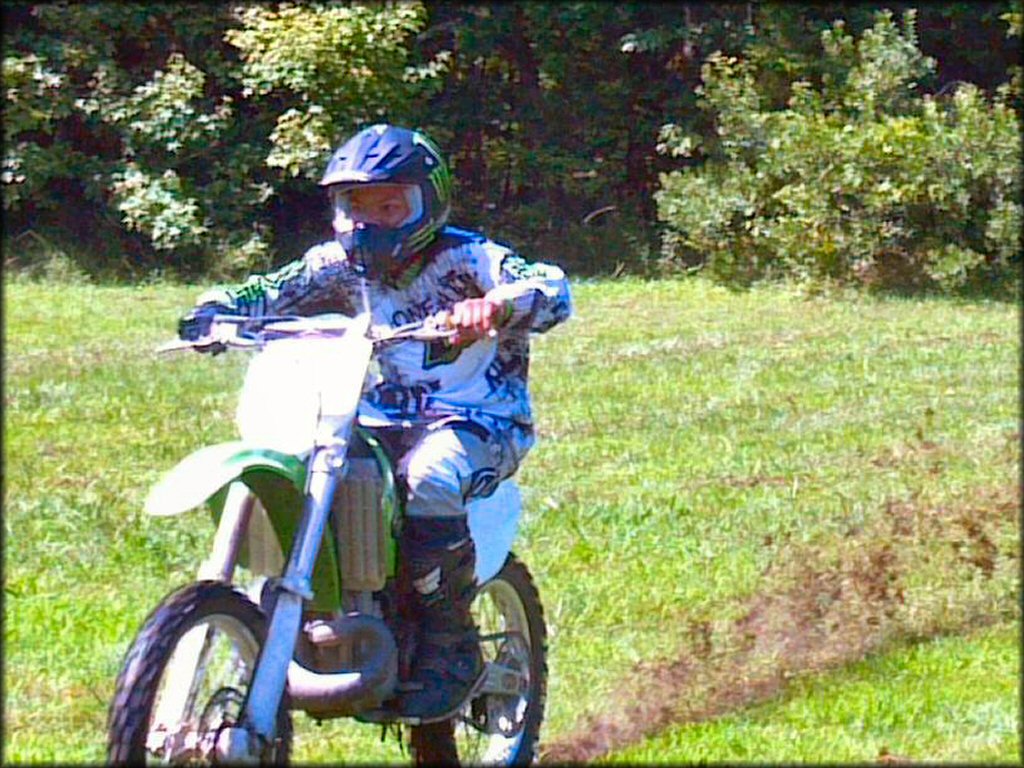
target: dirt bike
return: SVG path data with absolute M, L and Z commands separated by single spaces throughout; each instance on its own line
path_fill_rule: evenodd
M 108 717 L 108 760 L 113 763 L 289 762 L 293 711 L 303 711 L 316 720 L 347 717 L 388 729 L 409 728 L 411 753 L 417 762 L 523 764 L 534 760 L 546 695 L 546 630 L 540 601 L 529 571 L 511 551 L 521 512 L 519 490 L 512 479 L 504 480 L 492 495 L 468 504 L 469 527 L 477 549 L 476 594 L 472 603 L 486 669 L 465 699 L 433 722 L 398 717 L 386 706 L 397 686 L 396 536 L 404 511 L 392 459 L 374 435 L 375 415 L 360 402 L 365 380 L 373 375 L 374 351 L 388 344 L 444 341 L 452 334 L 437 317 L 400 327 L 371 327 L 368 310 L 353 317 L 332 314 L 309 317 L 213 317 L 210 335 L 195 342 L 173 341 L 159 351 L 185 350 L 210 344 L 257 351 L 248 368 L 236 414 L 242 440 L 204 447 L 183 460 L 154 487 L 145 504 L 150 515 L 173 515 L 207 505 L 216 523 L 211 553 L 198 570 L 198 580 L 169 594 L 147 617 L 124 658 Z

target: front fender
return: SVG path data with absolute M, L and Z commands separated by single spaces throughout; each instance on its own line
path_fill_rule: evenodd
M 251 484 L 247 474 L 269 472 L 288 481 L 301 496 L 305 485 L 306 468 L 304 462 L 290 455 L 236 441 L 232 441 L 203 448 L 191 454 L 172 469 L 154 486 L 145 502 L 145 513 L 158 516 L 175 515 L 201 505 L 232 481 L 239 479 Z
M 163 516 L 179 514 L 208 502 L 215 521 L 219 520 L 230 484 L 237 481 L 244 483 L 259 500 L 282 553 L 286 558 L 302 515 L 306 474 L 305 463 L 294 456 L 240 441 L 233 441 L 203 448 L 188 456 L 166 474 L 151 491 L 144 505 L 148 514 Z M 311 578 L 314 597 L 310 605 L 316 610 L 334 610 L 340 603 L 338 560 L 333 538 L 325 532 Z M 239 557 L 239 565 L 251 567 L 250 555 L 256 534 L 251 526 Z

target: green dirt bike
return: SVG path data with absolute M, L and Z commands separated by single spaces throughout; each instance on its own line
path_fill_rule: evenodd
M 473 605 L 486 670 L 466 698 L 432 723 L 396 716 L 385 706 L 397 685 L 396 531 L 404 515 L 391 460 L 372 432 L 374 418 L 359 401 L 377 349 L 386 344 L 435 342 L 451 335 L 436 318 L 396 328 L 371 327 L 368 311 L 356 316 L 264 317 L 215 316 L 207 339 L 163 345 L 161 352 L 215 344 L 258 351 L 249 366 L 236 415 L 242 440 L 202 448 L 179 463 L 153 488 L 145 507 L 151 515 L 173 515 L 207 505 L 217 525 L 210 556 L 199 569 L 198 580 L 169 594 L 148 616 L 123 660 L 108 718 L 108 760 L 114 763 L 287 763 L 290 756 L 293 710 L 302 710 L 316 720 L 345 717 L 390 728 L 409 727 L 411 752 L 417 763 L 527 764 L 535 759 L 546 694 L 546 630 L 540 601 L 529 571 L 511 552 L 521 510 L 519 492 L 513 480 L 505 480 L 491 496 L 469 504 L 469 525 L 477 549 L 477 591 Z

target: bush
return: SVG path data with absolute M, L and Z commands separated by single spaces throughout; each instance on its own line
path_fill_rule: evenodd
M 913 11 L 905 14 L 901 30 L 888 12 L 880 12 L 872 28 L 855 43 L 838 22 L 821 36 L 827 74 L 817 83 L 794 81 L 786 109 L 769 111 L 756 87 L 757 73 L 751 62 L 714 53 L 703 66 L 702 107 L 714 112 L 718 138 L 705 148 L 670 125 L 662 130 L 661 152 L 688 157 L 703 151 L 703 164 L 663 174 L 657 198 L 660 219 L 668 226 L 662 245 L 667 258 L 692 261 L 697 254 L 711 273 L 722 280 L 741 283 L 784 275 L 811 282 L 836 281 L 890 287 L 937 287 L 946 291 L 972 281 L 1005 277 L 1020 264 L 1021 140 L 1010 85 L 989 100 L 977 87 L 962 83 L 950 96 L 918 96 L 916 84 L 935 64 L 917 50 Z
M 273 106 L 277 122 L 270 136 L 272 147 L 265 161 L 269 167 L 281 169 L 291 176 L 318 180 L 325 160 L 340 139 L 364 125 L 405 113 L 409 101 L 429 85 L 440 69 L 407 67 L 409 38 L 422 30 L 426 22 L 426 8 L 420 3 L 378 4 L 353 3 L 340 6 L 318 3 L 307 5 L 284 3 L 273 5 L 255 5 L 239 9 L 241 27 L 227 31 L 226 39 L 239 50 L 243 61 L 242 76 L 245 96 Z
M 281 3 L 235 7 L 230 4 L 146 3 L 21 4 L 5 9 L 3 158 L 0 181 L 9 231 L 3 245 L 17 249 L 20 236 L 31 231 L 55 244 L 52 249 L 29 248 L 41 269 L 51 262 L 51 250 L 95 276 L 133 277 L 155 270 L 219 278 L 269 268 L 274 258 L 276 209 L 298 198 L 320 172 L 335 141 L 357 125 L 383 118 L 433 86 L 442 63 L 408 66 L 406 46 L 427 21 L 422 3 L 329 5 Z M 89 248 L 80 247 L 82 223 L 88 223 Z M 325 218 L 323 207 L 309 215 Z M 290 218 L 306 214 L 300 207 Z

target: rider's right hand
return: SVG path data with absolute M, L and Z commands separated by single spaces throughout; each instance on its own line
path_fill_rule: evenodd
M 456 334 L 450 342 L 457 345 L 472 342 L 480 338 L 494 335 L 507 323 L 513 308 L 509 300 L 496 300 L 491 297 L 486 296 L 479 298 L 462 300 L 453 306 L 450 313 L 445 313 L 441 324 L 455 330 Z
M 231 308 L 219 303 L 205 303 L 192 309 L 178 321 L 178 337 L 185 341 L 197 341 L 209 336 L 214 316 L 218 314 L 232 314 Z M 224 345 L 219 343 L 210 343 L 212 344 L 195 347 L 198 351 L 214 354 L 224 351 Z

